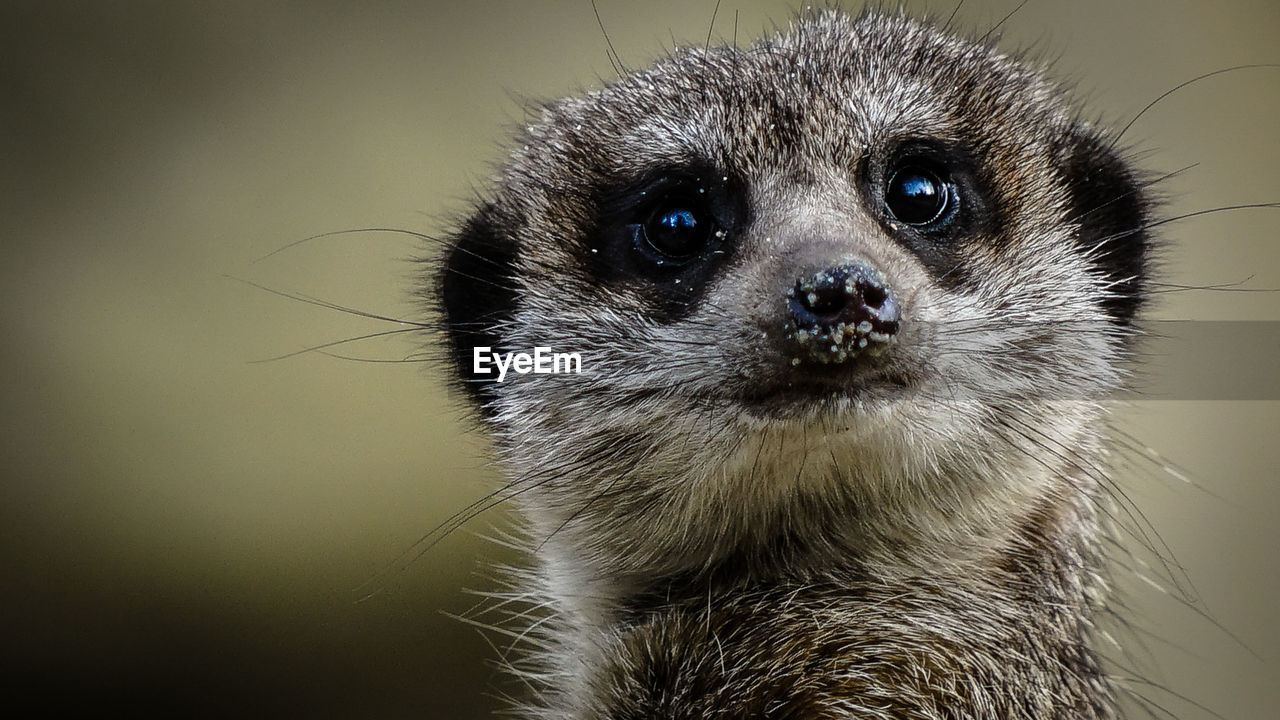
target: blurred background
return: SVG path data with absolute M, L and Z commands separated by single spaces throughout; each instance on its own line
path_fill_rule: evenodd
M 553 2 L 6 2 L 0 5 L 0 563 L 0 669 L 46 717 L 124 711 L 139 716 L 437 718 L 485 717 L 503 686 L 485 660 L 497 654 L 474 628 L 454 618 L 476 602 L 463 589 L 492 587 L 477 571 L 491 561 L 519 561 L 480 535 L 506 519 L 490 511 L 415 559 L 417 539 L 494 486 L 486 448 L 432 363 L 361 363 L 312 352 L 258 364 L 315 345 L 403 327 L 272 295 L 236 279 L 396 318 L 421 318 L 412 296 L 424 283 L 410 258 L 431 253 L 431 244 L 401 233 L 361 232 L 291 244 L 317 234 L 361 228 L 396 228 L 440 236 L 458 219 L 501 157 L 504 140 L 525 118 L 525 102 L 591 88 L 614 75 L 589 1 Z M 1126 638 L 1144 659 L 1138 688 L 1180 718 L 1270 718 L 1280 700 L 1278 490 L 1280 401 L 1144 399 L 1120 411 L 1132 445 L 1153 447 L 1165 458 L 1124 462 L 1120 478 L 1181 568 L 1143 573 L 1196 599 L 1193 607 L 1137 578 L 1127 614 L 1148 630 Z M 1087 0 L 1068 4 L 1033 0 L 1004 23 L 1005 47 L 1037 44 L 1063 79 L 1075 82 L 1091 113 L 1118 127 L 1167 89 L 1203 73 L 1245 63 L 1280 62 L 1280 4 L 1272 0 Z M 1225 74 L 1181 90 L 1145 114 L 1127 134 L 1145 167 L 1160 173 L 1195 166 L 1163 185 L 1170 215 L 1227 205 L 1278 201 L 1280 69 Z M 1166 276 L 1170 283 L 1280 288 L 1280 210 L 1242 210 L 1167 224 Z M 625 64 L 639 67 L 675 42 L 704 42 L 715 2 L 598 2 L 600 16 Z M 1161 295 L 1157 318 L 1280 321 L 1280 295 L 1191 290 Z M 748 42 L 793 11 L 782 3 L 723 0 L 713 35 Z M 407 333 L 329 349 L 361 358 L 404 359 L 431 338 Z M 961 26 L 983 31 L 1015 9 L 1014 0 L 967 0 L 957 13 Z M 1274 375 L 1277 356 L 1260 354 L 1234 364 Z M 951 1 L 907 5 L 947 15 Z

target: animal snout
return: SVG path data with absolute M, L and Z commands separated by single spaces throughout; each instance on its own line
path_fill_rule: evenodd
M 850 263 L 834 266 L 799 278 L 786 294 L 787 309 L 794 327 L 787 337 L 804 349 L 804 355 L 821 363 L 841 363 L 862 353 L 877 354 L 893 342 L 900 327 L 901 310 L 892 290 L 882 272 L 866 264 Z

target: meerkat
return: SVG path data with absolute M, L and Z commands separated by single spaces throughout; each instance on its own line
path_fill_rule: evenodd
M 825 10 L 752 46 L 689 47 L 584 95 L 549 104 L 522 135 L 488 195 L 454 234 L 432 283 L 457 380 L 489 432 L 508 482 L 497 495 L 518 507 L 534 566 L 515 580 L 536 614 L 520 614 L 531 649 L 518 670 L 532 689 L 519 712 L 529 718 L 1115 718 L 1115 691 L 1094 650 L 1095 619 L 1108 595 L 1101 550 L 1106 502 L 1106 398 L 1125 383 L 1120 363 L 1129 355 L 1149 280 L 1147 184 L 1105 130 L 1081 118 L 1078 108 L 1034 63 L 904 14 Z M 549 346 L 580 356 L 579 372 L 495 374 L 478 362 L 481 352 L 514 355 Z

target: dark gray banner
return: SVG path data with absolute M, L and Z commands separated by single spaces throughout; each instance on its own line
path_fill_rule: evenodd
M 1132 373 L 1131 390 L 1124 395 L 1128 400 L 1280 400 L 1280 321 L 1157 321 L 1146 324 L 1147 335 L 1139 343 L 1136 356 L 1126 369 Z

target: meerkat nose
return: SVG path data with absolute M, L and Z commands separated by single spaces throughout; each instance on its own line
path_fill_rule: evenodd
M 869 349 L 873 354 L 892 342 L 899 329 L 902 311 L 881 271 L 861 263 L 851 263 L 828 268 L 799 279 L 787 294 L 787 307 L 796 328 L 792 338 L 805 349 L 810 358 L 823 363 L 841 363 Z

